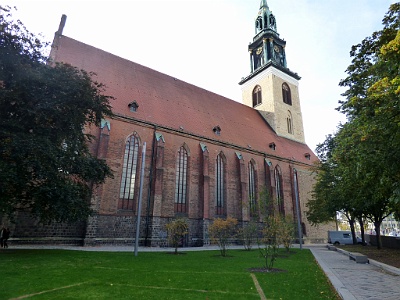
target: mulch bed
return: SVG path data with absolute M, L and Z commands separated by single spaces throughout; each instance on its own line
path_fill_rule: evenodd
M 341 249 L 352 252 L 357 252 L 361 253 L 365 255 L 369 258 L 388 265 L 395 267 L 400 268 L 400 249 L 396 249 L 384 248 L 378 250 L 376 246 L 366 245 L 368 246 L 356 245 L 340 245 Z

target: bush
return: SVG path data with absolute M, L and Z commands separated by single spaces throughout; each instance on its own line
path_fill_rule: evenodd
M 243 226 L 239 231 L 239 235 L 243 243 L 245 250 L 251 251 L 253 243 L 256 241 L 258 233 L 258 229 L 257 222 L 251 220 L 248 224 Z
M 261 256 L 264 260 L 265 266 L 267 270 L 272 270 L 275 261 L 277 256 L 277 252 L 279 247 L 280 241 L 280 229 L 282 221 L 281 216 L 276 216 L 272 215 L 265 218 L 266 223 L 264 227 L 261 231 L 261 236 L 258 240 L 258 245 Z
M 178 252 L 178 248 L 185 235 L 188 233 L 188 225 L 186 219 L 177 219 L 172 221 L 166 225 L 166 228 L 168 232 L 168 240 L 171 245 L 175 248 L 175 254 L 179 253 Z
M 222 219 L 218 218 L 214 220 L 213 224 L 209 225 L 209 230 L 210 236 L 212 241 L 218 244 L 222 256 L 226 257 L 226 247 L 230 239 L 234 238 L 236 235 L 236 226 L 238 222 L 235 218 L 228 217 L 227 219 Z

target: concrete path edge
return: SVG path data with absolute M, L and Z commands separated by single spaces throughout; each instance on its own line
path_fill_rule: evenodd
M 342 282 L 325 263 L 321 257 L 318 254 L 312 247 L 309 247 L 309 248 L 317 262 L 328 278 L 331 282 L 333 286 L 338 293 L 342 299 L 351 300 L 356 300 L 356 299 L 350 291 L 346 288 Z

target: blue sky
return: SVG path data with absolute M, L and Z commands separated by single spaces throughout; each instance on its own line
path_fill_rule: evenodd
M 67 19 L 64 34 L 70 37 L 206 89 L 241 103 L 241 91 L 238 82 L 250 73 L 248 46 L 254 35 L 254 21 L 260 5 L 260 0 L 130 0 L 120 1 L 68 0 L 37 1 L 3 0 L 2 4 L 17 5 L 18 11 L 15 17 L 20 19 L 33 33 L 43 33 L 45 40 L 51 41 L 60 21 L 61 15 L 66 13 Z M 345 70 L 351 62 L 349 55 L 351 46 L 359 43 L 373 32 L 382 28 L 381 21 L 390 6 L 396 0 L 268 0 L 268 5 L 276 17 L 278 33 L 287 42 L 286 53 L 289 68 L 301 76 L 299 91 L 302 109 L 306 141 L 312 150 L 320 143 L 324 141 L 326 135 L 334 132 L 338 124 L 346 119 L 335 110 L 344 90 L 338 86 L 339 81 L 346 77 Z

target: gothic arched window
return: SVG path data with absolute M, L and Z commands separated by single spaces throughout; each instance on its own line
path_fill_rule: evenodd
M 180 213 L 187 213 L 187 200 L 188 178 L 188 152 L 183 144 L 179 149 L 176 162 L 176 172 L 175 195 L 175 212 Z
M 282 86 L 282 90 L 283 102 L 289 105 L 292 105 L 292 101 L 290 88 L 287 83 L 283 83 Z
M 261 87 L 258 84 L 254 89 L 252 94 L 253 106 L 254 107 L 262 103 Z
M 293 134 L 293 122 L 292 115 L 290 111 L 288 111 L 287 120 L 287 129 L 289 134 Z
M 120 201 L 118 207 L 120 209 L 134 209 L 135 187 L 138 170 L 139 141 L 139 139 L 136 133 L 129 136 L 125 144 L 125 150 L 123 160 L 123 164 L 121 181 L 120 188 Z
M 248 191 L 249 193 L 249 200 L 250 216 L 256 216 L 257 211 L 256 200 L 256 174 L 254 161 L 250 161 L 248 167 L 248 171 L 249 179 L 248 177 L 249 187 Z
M 222 152 L 217 156 L 216 165 L 216 173 L 215 171 L 216 176 L 215 181 L 216 179 L 216 214 L 219 215 L 225 215 L 225 158 Z
M 283 216 L 285 215 L 284 202 L 282 184 L 282 177 L 281 172 L 279 167 L 277 166 L 274 171 L 275 183 L 275 188 L 277 205 L 279 214 Z

